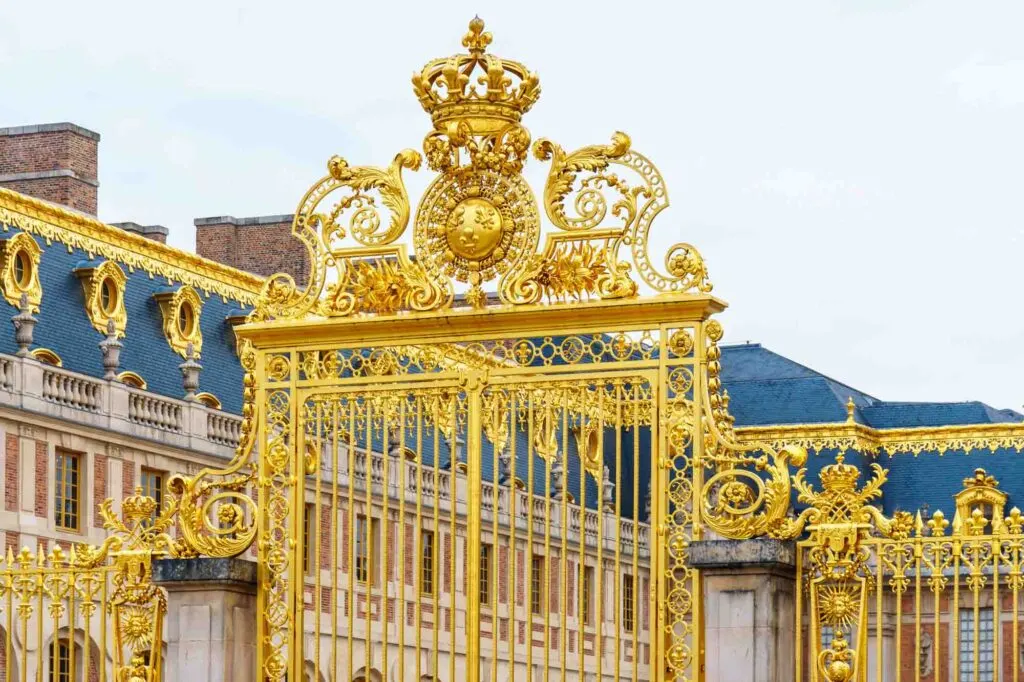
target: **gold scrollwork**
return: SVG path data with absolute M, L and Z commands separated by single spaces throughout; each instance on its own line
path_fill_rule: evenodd
M 5 301 L 19 308 L 21 295 L 26 295 L 32 310 L 38 312 L 43 292 L 39 277 L 39 267 L 42 251 L 35 239 L 27 232 L 20 232 L 2 241 L 2 251 L 0 251 L 0 283 Z
M 153 295 L 158 303 L 163 320 L 163 328 L 165 336 L 171 348 L 185 358 L 190 344 L 197 356 L 201 353 L 203 339 L 200 321 L 202 309 L 202 300 L 197 292 L 189 286 L 183 286 L 174 291 L 161 291 Z
M 352 165 L 337 156 L 328 163 L 329 175 L 313 185 L 296 210 L 292 233 L 308 248 L 312 265 L 309 283 L 303 291 L 289 275 L 278 274 L 267 281 L 252 319 L 259 320 L 307 315 L 338 316 L 436 310 L 453 305 L 455 282 L 468 285 L 463 302 L 478 308 L 489 304 L 484 285 L 497 279 L 497 296 L 502 303 L 533 304 L 545 297 L 550 301 L 634 297 L 641 281 L 660 292 L 704 294 L 711 290 L 707 269 L 698 251 L 690 244 L 677 244 L 668 251 L 663 267 L 652 265 L 648 251 L 652 222 L 669 204 L 664 180 L 650 160 L 633 150 L 628 135 L 617 131 L 609 144 L 588 146 L 569 153 L 547 139 L 533 145 L 535 157 L 552 162 L 544 192 L 545 213 L 558 231 L 549 235 L 540 251 L 540 214 L 537 202 L 522 173 L 531 145 L 531 135 L 520 121 L 540 97 L 540 80 L 522 64 L 487 53 L 492 37 L 475 18 L 462 42 L 469 52 L 431 61 L 413 78 L 414 92 L 434 124 L 423 140 L 423 154 L 430 169 L 437 173 L 418 204 L 413 232 L 414 257 L 397 240 L 407 229 L 411 212 L 401 170 L 418 170 L 422 156 L 409 149 L 398 154 L 388 169 Z M 386 228 L 380 211 L 391 211 Z
M 180 556 L 203 555 L 217 557 L 235 556 L 245 551 L 253 541 L 256 533 L 257 506 L 248 493 L 248 488 L 254 481 L 254 473 L 249 469 L 255 438 L 255 382 L 256 354 L 250 341 L 243 341 L 241 361 L 244 370 L 242 420 L 239 445 L 231 462 L 223 468 L 203 468 L 193 476 L 174 474 L 169 480 L 170 505 L 178 512 L 181 537 L 174 545 L 173 554 Z
M 722 325 L 715 319 L 704 323 L 706 370 L 705 400 L 711 412 L 703 424 L 706 465 L 717 470 L 704 483 L 700 492 L 703 509 L 703 519 L 712 530 L 728 538 L 745 539 L 764 534 L 783 522 L 790 507 L 791 478 L 789 466 L 804 467 L 808 452 L 800 446 L 773 447 L 766 443 L 739 443 L 735 437 L 734 420 L 728 410 L 729 396 L 721 388 L 721 351 L 718 344 L 723 335 Z
M 316 183 L 303 198 L 295 214 L 292 233 L 305 244 L 311 259 L 310 281 L 302 292 L 289 274 L 280 273 L 267 280 L 253 316 L 256 320 L 283 317 L 299 317 L 309 314 L 343 316 L 359 312 L 389 313 L 403 308 L 428 309 L 451 297 L 451 291 L 430 280 L 422 267 L 407 257 L 405 244 L 392 244 L 405 231 L 410 215 L 409 201 L 401 174 L 402 169 L 417 170 L 421 162 L 420 154 L 405 149 L 397 155 L 389 167 L 350 166 L 346 160 L 336 156 L 328 162 L 329 174 Z M 387 228 L 382 230 L 378 202 L 391 213 Z
M 121 267 L 113 261 L 105 261 L 97 265 L 75 268 L 74 273 L 82 283 L 85 299 L 86 312 L 94 328 L 103 335 L 107 334 L 108 323 L 112 319 L 117 337 L 124 337 L 127 324 L 127 314 L 125 304 L 125 289 L 127 282 L 127 277 Z

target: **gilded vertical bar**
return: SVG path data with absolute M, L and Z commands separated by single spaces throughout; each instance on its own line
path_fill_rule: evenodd
M 481 436 L 483 429 L 480 416 L 483 411 L 480 399 L 480 384 L 468 386 L 467 394 L 469 415 L 468 431 L 466 435 L 467 483 L 469 490 L 469 508 L 467 515 L 466 544 L 467 565 L 466 626 L 466 682 L 480 682 L 480 538 L 483 533 L 482 507 L 483 503 L 482 489 L 483 445 Z

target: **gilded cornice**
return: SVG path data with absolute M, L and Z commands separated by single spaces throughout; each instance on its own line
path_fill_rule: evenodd
M 977 450 L 994 451 L 1002 449 L 1024 450 L 1024 423 L 1006 423 L 882 429 L 876 429 L 860 424 L 845 422 L 841 423 L 807 424 L 744 427 L 736 429 L 737 437 L 741 443 L 765 442 L 776 448 L 789 444 L 798 445 L 813 451 L 836 450 L 842 453 L 851 450 L 877 455 L 884 452 L 890 455 L 903 454 L 937 453 L 941 455 L 949 451 L 961 451 L 968 453 Z
M 142 270 L 153 276 L 165 277 L 169 283 L 179 283 L 191 286 L 208 294 L 213 293 L 246 305 L 254 305 L 263 284 L 262 278 L 111 226 L 89 216 L 0 187 L 0 220 L 6 232 L 11 226 L 43 238 L 47 243 L 58 242 L 70 248 L 77 248 L 89 254 L 90 259 L 97 256 L 123 264 L 129 271 Z

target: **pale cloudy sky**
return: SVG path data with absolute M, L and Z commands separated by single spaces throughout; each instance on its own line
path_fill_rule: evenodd
M 410 90 L 409 76 L 428 59 L 455 52 L 468 19 L 479 12 L 494 35 L 493 52 L 525 62 L 542 76 L 543 97 L 525 121 L 535 137 L 550 136 L 570 148 L 604 141 L 618 128 L 631 134 L 635 147 L 660 165 L 673 203 L 655 226 L 658 245 L 687 240 L 702 248 L 718 293 L 732 304 L 723 319 L 730 342 L 754 340 L 879 397 L 896 400 L 982 400 L 1019 410 L 1024 399 L 1024 323 L 1020 300 L 1024 233 L 1024 2 L 861 1 L 829 2 L 445 2 L 78 2 L 50 1 L 0 4 L 0 126 L 69 120 L 100 132 L 100 217 L 168 225 L 173 244 L 191 249 L 195 216 L 288 214 L 334 152 L 357 164 L 386 164 L 398 149 L 419 146 L 429 123 Z M 543 169 L 534 161 L 530 176 L 539 192 Z M 409 181 L 414 193 L 427 184 L 427 171 Z

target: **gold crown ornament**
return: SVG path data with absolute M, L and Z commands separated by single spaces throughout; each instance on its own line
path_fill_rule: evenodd
M 433 123 L 419 151 L 402 149 L 388 167 L 356 166 L 337 156 L 328 161 L 328 175 L 313 185 L 297 206 L 292 231 L 309 249 L 311 270 L 305 291 L 287 273 L 269 277 L 253 316 L 254 320 L 362 314 L 386 315 L 453 308 L 457 283 L 464 285 L 464 303 L 480 309 L 495 301 L 508 306 L 590 299 L 628 298 L 638 295 L 638 277 L 656 292 L 706 294 L 712 289 L 703 259 L 694 247 L 684 243 L 671 246 L 660 263 L 651 260 L 649 234 L 655 218 L 669 205 L 665 183 L 652 162 L 632 149 L 630 137 L 616 131 L 608 144 L 589 145 L 570 152 L 547 138 L 532 144 L 535 157 L 551 164 L 540 204 L 522 175 L 533 139 L 521 120 L 540 98 L 540 79 L 523 64 L 488 53 L 493 38 L 477 16 L 461 41 L 466 51 L 430 61 L 412 77 L 413 91 Z M 436 174 L 413 211 L 402 177 L 404 171 L 419 171 L 422 160 Z M 541 205 L 553 228 L 541 246 Z M 413 221 L 412 255 L 402 238 Z M 483 287 L 497 280 L 491 297 Z
M 127 522 L 140 521 L 152 517 L 156 510 L 157 506 L 156 500 L 152 497 L 145 495 L 141 486 L 136 486 L 134 495 L 124 498 L 122 505 L 122 513 Z
M 840 453 L 836 458 L 836 462 L 822 468 L 819 475 L 823 488 L 828 491 L 854 491 L 860 475 L 859 469 L 855 466 L 844 463 L 844 456 Z
M 436 130 L 450 133 L 449 124 L 468 126 L 470 134 L 495 134 L 510 124 L 518 123 L 540 96 L 539 78 L 522 64 L 485 53 L 492 40 L 491 34 L 484 31 L 484 21 L 477 16 L 471 21 L 461 43 L 469 52 L 432 60 L 411 78 L 414 90 L 424 110 L 430 114 Z

